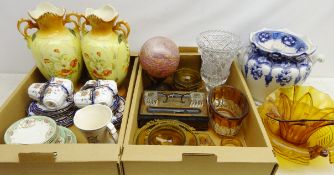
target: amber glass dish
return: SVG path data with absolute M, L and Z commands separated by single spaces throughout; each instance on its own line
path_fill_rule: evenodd
M 212 127 L 215 131 L 217 133 L 224 136 L 232 136 L 238 134 L 241 127 L 242 121 L 248 114 L 249 108 L 248 102 L 244 95 L 237 89 L 231 86 L 222 85 L 212 88 L 210 91 L 208 99 L 210 107 L 209 106 L 210 118 L 210 122 Z
M 168 125 L 163 125 L 165 126 L 159 126 L 155 128 L 154 127 L 148 136 L 148 144 L 151 145 L 185 145 L 186 139 L 186 137 L 184 133 L 186 131 L 182 131 L 182 129 L 177 127 Z
M 202 82 L 202 80 L 199 72 L 193 69 L 187 68 L 180 68 L 182 69 L 178 69 L 174 74 L 173 80 L 175 89 L 177 90 L 186 91 L 192 91 L 197 90 L 200 86 Z
M 275 91 L 267 97 L 265 101 L 259 108 L 259 112 L 272 144 L 275 152 L 285 158 L 296 163 L 305 164 L 309 163 L 309 160 L 314 158 L 319 155 L 324 156 L 332 155 L 330 149 L 334 149 L 334 101 L 326 94 L 310 86 L 293 86 L 286 88 L 281 88 Z M 333 160 L 332 156 L 329 160 Z
M 198 145 L 199 142 L 195 132 L 195 129 L 184 123 L 176 120 L 172 120 L 167 119 L 163 120 L 153 120 L 148 122 L 142 127 L 138 130 L 136 134 L 135 139 L 136 144 L 142 145 L 146 144 L 147 145 L 194 145 L 192 146 Z

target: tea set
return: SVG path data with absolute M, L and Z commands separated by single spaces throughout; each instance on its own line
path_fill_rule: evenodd
M 49 117 L 41 116 L 32 116 L 21 119 L 17 121 L 8 128 L 5 134 L 4 139 L 6 144 L 48 144 L 52 143 L 57 144 L 73 143 L 77 143 L 76 137 L 72 131 L 64 127 L 57 125 L 55 121 Z
M 329 139 L 333 137 L 334 115 L 334 102 L 329 96 L 311 87 L 300 86 L 308 77 L 314 64 L 324 60 L 322 55 L 316 53 L 316 47 L 308 38 L 285 29 L 269 29 L 265 28 L 250 34 L 248 45 L 244 48 L 238 35 L 224 30 L 210 30 L 200 33 L 196 39 L 202 62 L 200 71 L 180 66 L 180 55 L 177 44 L 168 38 L 160 36 L 149 38 L 142 46 L 138 56 L 146 78 L 150 81 L 150 86 L 144 89 L 138 113 L 138 127 L 133 142 L 142 145 L 239 146 L 247 146 L 241 137 L 244 121 L 250 110 L 249 100 L 244 93 L 236 87 L 226 85 L 230 72 L 231 63 L 237 58 L 244 77 L 253 97 L 259 105 L 259 112 L 276 154 L 298 163 L 307 163 L 317 155 L 334 157 L 334 141 Z M 127 39 L 131 29 L 127 22 L 117 19 L 119 15 L 115 8 L 110 5 L 106 5 L 98 9 L 87 8 L 85 14 L 66 13 L 65 9 L 57 7 L 49 3 L 42 3 L 28 13 L 31 19 L 19 19 L 17 26 L 19 31 L 27 42 L 39 70 L 48 81 L 44 83 L 33 83 L 28 89 L 28 94 L 32 101 L 28 109 L 28 117 L 21 119 L 10 126 L 5 135 L 5 143 L 13 144 L 76 143 L 75 135 L 67 127 L 73 124 L 85 135 L 89 143 L 117 143 L 118 137 L 117 130 L 121 125 L 125 102 L 124 98 L 118 95 L 117 86 L 125 80 L 129 66 L 130 54 Z M 91 78 L 74 94 L 73 82 L 76 85 L 81 75 L 81 69 L 85 65 Z M 66 23 L 74 23 L 74 29 L 65 27 Z M 38 29 L 33 35 L 28 34 L 28 29 Z M 220 143 L 215 143 L 213 137 L 219 138 Z M 91 30 L 87 32 L 87 26 L 91 26 Z M 23 30 L 20 25 L 26 24 Z
M 38 115 L 51 117 L 53 119 L 58 123 L 56 124 L 66 127 L 72 126 L 73 122 L 72 117 L 75 113 L 76 109 L 73 99 L 73 93 L 74 89 L 73 84 L 71 80 L 54 77 L 45 83 L 34 83 L 30 85 L 28 89 L 28 93 L 29 97 L 33 100 L 28 108 L 28 116 L 33 116 Z

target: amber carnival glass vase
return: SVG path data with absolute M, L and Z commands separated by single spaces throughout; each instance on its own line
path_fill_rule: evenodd
M 272 144 L 275 153 L 286 159 L 298 164 L 308 164 L 310 160 L 320 155 L 324 157 L 329 156 L 331 163 L 334 163 L 334 102 L 330 97 L 330 96 L 310 86 L 290 86 L 292 87 L 278 89 L 269 95 L 264 102 L 259 108 L 259 112 Z

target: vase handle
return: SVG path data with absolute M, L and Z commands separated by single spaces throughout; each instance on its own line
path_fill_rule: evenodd
M 118 21 L 113 28 L 115 30 L 121 31 L 124 35 L 127 40 L 128 37 L 130 32 L 130 28 L 129 24 L 125 21 L 121 20 L 122 21 Z
M 79 24 L 82 16 L 81 14 L 73 13 L 69 13 L 68 15 L 67 13 L 64 21 L 65 25 L 67 23 L 73 23 L 75 27 L 74 28 L 78 33 L 80 30 L 80 26 Z M 71 20 L 71 16 L 77 17 L 76 18 L 77 21 L 76 21 L 72 19 Z
M 31 37 L 28 33 L 28 29 L 30 29 L 34 28 L 39 29 L 37 24 L 32 21 L 28 19 L 26 19 L 20 18 L 22 19 L 18 20 L 17 24 L 17 28 L 18 30 L 25 39 L 27 39 Z M 23 23 L 27 23 L 27 24 L 24 28 L 22 32 L 21 28 L 21 24 Z

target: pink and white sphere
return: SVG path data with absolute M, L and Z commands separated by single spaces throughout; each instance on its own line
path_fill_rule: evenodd
M 139 55 L 139 57 L 140 63 L 143 69 L 151 76 L 157 78 L 165 78 L 172 74 L 176 71 L 179 64 L 180 58 L 180 56 L 178 48 L 176 44 L 171 40 L 165 37 L 159 36 L 151 38 L 145 42 L 141 48 Z

